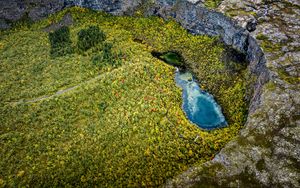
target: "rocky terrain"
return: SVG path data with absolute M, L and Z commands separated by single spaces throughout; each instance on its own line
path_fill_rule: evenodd
M 116 15 L 133 14 L 139 11 L 146 15 L 158 15 L 166 19 L 171 18 L 175 19 L 191 32 L 195 34 L 207 34 L 213 36 L 220 36 L 225 43 L 240 52 L 245 54 L 250 64 L 249 68 L 256 77 L 255 82 L 251 87 L 254 91 L 246 125 L 237 138 L 226 145 L 214 159 L 202 165 L 190 169 L 185 173 L 167 183 L 167 187 L 184 187 L 200 185 L 213 186 L 248 187 L 300 187 L 300 173 L 300 112 L 299 72 L 300 64 L 300 3 L 296 0 L 268 1 L 258 0 L 254 1 L 246 0 L 225 0 L 212 10 L 205 7 L 205 0 L 176 1 L 168 0 L 146 1 L 137 0 L 133 1 L 126 0 L 118 1 L 92 1 L 62 0 L 42 1 L 32 0 L 22 1 L 18 0 L 8 1 L 0 0 L 0 28 L 9 28 L 12 22 L 22 19 L 30 19 L 34 21 L 68 6 L 76 5 L 105 11 Z
M 216 10 L 231 17 L 240 26 L 248 30 L 253 38 L 256 38 L 263 50 L 266 61 L 266 65 L 270 76 L 270 80 L 265 86 L 261 95 L 261 100 L 260 104 L 256 110 L 249 114 L 248 120 L 244 128 L 237 139 L 228 144 L 213 160 L 200 167 L 196 167 L 191 169 L 176 180 L 169 183 L 167 187 L 184 187 L 198 185 L 208 185 L 238 187 L 299 187 L 300 167 L 300 126 L 299 111 L 300 107 L 299 98 L 299 80 L 300 54 L 299 50 L 300 44 L 299 30 L 300 26 L 300 10 L 298 1 L 284 1 L 280 2 L 264 1 L 240 1 L 224 0 Z

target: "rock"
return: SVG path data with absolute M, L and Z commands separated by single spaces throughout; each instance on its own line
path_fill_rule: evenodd
M 0 30 L 3 29 L 9 29 L 11 27 L 4 19 L 0 19 Z
M 15 22 L 22 19 L 29 19 L 33 21 L 36 21 L 58 11 L 62 10 L 65 6 L 64 0 L 51 0 L 47 1 L 37 0 L 25 0 L 27 1 L 19 0 L 9 0 L 11 1 L 0 0 L 0 20 L 2 20 L 0 25 L 0 29 L 4 29 L 9 28 L 7 25 L 2 23 L 7 22 Z
M 7 1 L 1 0 L 0 3 L 0 19 L 2 19 L 12 21 L 16 21 L 22 18 L 24 15 L 26 11 L 26 7 L 27 8 L 24 2 L 24 1 L 19 0 L 15 0 Z
M 253 19 L 248 20 L 245 26 L 246 29 L 250 32 L 255 31 L 256 30 L 257 20 L 253 18 Z
M 32 21 L 36 21 L 46 17 L 47 16 L 53 13 L 60 11 L 64 6 L 64 1 L 62 0 L 51 0 L 43 1 L 31 0 L 31 2 L 29 3 L 34 4 L 38 6 L 33 6 L 29 11 L 28 15 L 29 17 Z
M 187 0 L 187 1 L 192 3 L 195 4 L 199 3 L 200 2 L 204 2 L 200 0 Z
M 96 10 L 100 10 L 103 11 L 116 15 L 120 15 L 129 14 L 133 12 L 142 2 L 142 0 L 92 0 L 88 1 L 76 0 L 65 0 L 65 3 L 68 5 L 75 6 L 73 5 L 89 8 Z

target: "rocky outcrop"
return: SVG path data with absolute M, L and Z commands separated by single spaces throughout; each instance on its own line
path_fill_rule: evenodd
M 114 15 L 118 15 L 131 14 L 136 8 L 142 4 L 142 0 L 88 0 L 84 1 L 80 0 L 65 0 L 66 5 L 75 6 L 73 5 L 88 8 L 90 8 L 94 10 L 98 10 L 108 12 Z
M 168 183 L 168 187 L 210 186 L 253 187 L 299 187 L 300 167 L 300 131 L 299 127 L 300 121 L 299 116 L 300 102 L 299 98 L 300 38 L 300 6 L 298 0 L 269 1 L 255 0 L 225 0 L 214 10 L 208 10 L 205 6 L 205 0 L 158 0 L 154 1 L 136 0 L 61 0 L 42 1 L 32 0 L 25 1 L 16 0 L 6 2 L 0 1 L 0 27 L 9 27 L 9 23 L 20 19 L 26 14 L 32 21 L 68 6 L 76 5 L 104 11 L 117 15 L 132 14 L 141 7 L 146 15 L 157 15 L 166 19 L 173 18 L 193 34 L 207 34 L 213 36 L 220 36 L 224 43 L 231 46 L 236 50 L 244 54 L 249 62 L 249 69 L 256 77 L 255 82 L 251 87 L 254 91 L 249 111 L 249 115 L 246 125 L 237 138 L 226 145 L 214 159 L 201 166 L 192 168 Z M 230 19 L 224 15 L 230 16 Z
M 41 0 L 0 0 L 0 29 L 7 29 L 11 27 L 11 23 L 24 19 L 28 19 L 34 21 L 36 21 L 58 11 L 62 10 L 65 6 L 64 0 L 49 0 L 45 1 Z
M 300 187 L 300 120 L 299 80 L 300 60 L 300 35 L 299 31 L 300 25 L 300 12 L 299 1 L 256 1 L 224 0 L 217 10 L 227 15 L 231 16 L 236 24 L 246 29 L 249 21 L 256 24 L 255 30 L 251 30 L 250 35 L 252 39 L 256 39 L 257 43 L 261 46 L 265 55 L 260 60 L 266 62 L 266 68 L 270 75 L 270 81 L 263 89 L 257 92 L 261 92 L 260 103 L 254 111 L 250 112 L 247 123 L 237 138 L 226 145 L 218 155 L 214 159 L 201 166 L 195 167 L 190 169 L 186 172 L 168 183 L 167 187 L 183 187 L 200 186 L 207 187 L 211 186 L 226 187 Z M 249 46 L 253 46 L 250 43 L 254 41 L 249 41 Z M 255 44 L 253 48 L 258 47 Z

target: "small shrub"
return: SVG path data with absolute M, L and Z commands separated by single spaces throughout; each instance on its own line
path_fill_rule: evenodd
M 102 67 L 104 66 L 104 63 L 102 63 L 102 56 L 99 54 L 97 54 L 91 58 L 93 59 L 91 60 L 93 64 L 101 68 Z
M 86 51 L 91 48 L 99 44 L 103 43 L 104 40 L 105 42 L 106 37 L 105 33 L 98 28 L 100 27 L 95 26 L 91 26 L 87 29 L 82 29 L 78 34 L 78 39 L 77 46 L 79 51 L 82 52 Z
M 71 42 L 70 36 L 70 32 L 68 27 L 65 26 L 53 32 L 49 33 L 49 39 L 51 46 L 51 50 L 50 52 L 51 56 L 55 57 L 62 56 L 73 53 L 72 40 Z
M 109 105 L 105 102 L 101 102 L 100 104 L 99 102 L 98 109 L 103 112 L 105 111 L 105 110 L 108 106 Z

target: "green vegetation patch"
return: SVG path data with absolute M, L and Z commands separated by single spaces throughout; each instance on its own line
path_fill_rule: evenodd
M 122 52 L 118 52 L 116 53 L 112 52 L 112 49 L 113 45 L 109 43 L 104 43 L 102 53 L 98 54 L 94 56 L 93 57 L 92 61 L 94 65 L 96 65 L 101 68 L 102 67 L 106 65 L 109 65 L 113 67 L 118 67 L 122 62 Z
M 208 8 L 212 8 L 212 9 L 216 8 L 220 5 L 223 0 L 205 0 L 204 5 Z
M 65 26 L 53 32 L 49 33 L 49 38 L 51 46 L 51 50 L 50 52 L 53 57 L 62 56 L 73 53 L 72 40 L 71 42 L 70 36 L 70 32 L 68 27 Z
M 225 15 L 229 17 L 233 17 L 241 15 L 251 15 L 255 17 L 257 16 L 256 12 L 252 11 L 246 11 L 242 9 L 229 9 L 231 10 L 227 10 L 225 14 Z
M 289 73 L 282 67 L 283 68 L 279 68 L 277 71 L 278 74 L 280 78 L 288 83 L 292 84 L 296 84 L 300 82 L 300 77 L 297 77 L 289 75 Z
M 86 29 L 82 29 L 79 33 L 78 31 L 78 39 L 77 46 L 79 51 L 86 51 L 91 48 L 99 44 L 101 44 L 105 41 L 106 37 L 105 33 L 98 28 L 100 27 L 94 26 L 90 26 Z
M 169 179 L 195 165 L 212 159 L 217 152 L 238 133 L 246 118 L 247 102 L 245 102 L 246 70 L 232 71 L 221 59 L 224 48 L 213 39 L 206 36 L 195 36 L 190 34 L 174 21 L 165 21 L 157 17 L 142 18 L 126 17 L 116 17 L 102 13 L 74 7 L 63 11 L 37 23 L 30 25 L 21 25 L 0 36 L 1 75 L 0 80 L 0 186 L 62 186 L 89 187 L 93 186 L 106 187 L 156 187 L 165 183 Z M 214 95 L 223 109 L 229 125 L 228 127 L 211 131 L 204 131 L 189 122 L 182 111 L 182 92 L 176 85 L 174 80 L 175 68 L 152 56 L 153 51 L 163 52 L 176 51 L 184 58 L 187 67 L 191 69 L 204 88 Z M 55 58 L 51 58 L 51 45 L 47 33 L 42 29 L 53 23 L 57 23 L 67 13 L 71 13 L 75 24 L 69 27 L 71 46 L 76 46 L 79 32 L 93 26 L 99 27 L 107 35 L 103 45 L 93 45 L 83 53 L 75 53 Z
M 261 40 L 261 46 L 265 52 L 273 52 L 280 51 L 283 45 L 284 44 L 278 43 L 273 43 L 273 42 L 269 40 L 268 36 L 261 34 L 259 34 L 255 37 L 259 40 Z

